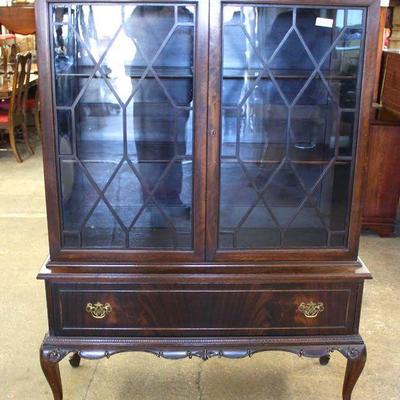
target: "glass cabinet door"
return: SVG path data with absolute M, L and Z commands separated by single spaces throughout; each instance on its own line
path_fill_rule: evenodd
M 218 250 L 224 252 L 250 250 L 346 248 L 347 244 L 357 130 L 363 56 L 365 10 L 356 8 L 279 6 L 243 4 L 226 4 L 222 6 L 221 94 L 219 158 L 220 162 L 219 183 Z
M 200 213 L 193 195 L 201 197 L 195 191 L 201 171 L 195 171 L 194 160 L 196 92 L 195 88 L 196 32 L 197 4 L 160 3 L 154 4 L 129 3 L 110 5 L 101 4 L 51 5 L 50 12 L 52 23 L 54 94 L 62 226 L 62 247 L 66 249 L 114 249 L 192 252 L 195 248 L 195 233 L 194 220 Z

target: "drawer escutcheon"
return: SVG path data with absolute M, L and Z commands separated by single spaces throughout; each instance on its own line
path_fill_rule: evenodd
M 313 303 L 315 302 L 304 303 L 303 301 L 298 308 L 299 311 L 305 315 L 305 317 L 310 318 L 316 318 L 320 313 L 324 311 L 324 306 L 323 302 Z
M 104 318 L 112 312 L 112 308 L 110 304 L 108 303 L 103 304 L 99 302 L 95 303 L 96 304 L 88 303 L 86 306 L 86 311 L 94 318 L 98 319 L 102 319 Z

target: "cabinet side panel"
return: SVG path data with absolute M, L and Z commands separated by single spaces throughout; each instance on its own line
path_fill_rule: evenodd
M 42 134 L 43 157 L 45 184 L 47 215 L 49 236 L 50 256 L 55 258 L 60 249 L 60 225 L 61 227 L 58 199 L 59 198 L 57 178 L 57 172 L 54 125 L 53 114 L 53 95 L 50 52 L 51 46 L 49 38 L 49 20 L 48 5 L 46 0 L 39 0 L 35 4 L 37 35 L 38 64 L 40 79 L 40 93 Z

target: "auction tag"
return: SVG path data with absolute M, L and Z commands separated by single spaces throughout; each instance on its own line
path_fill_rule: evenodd
M 390 0 L 381 0 L 381 7 L 389 7 L 390 4 Z
M 332 19 L 330 19 L 318 17 L 315 24 L 316 26 L 321 27 L 332 28 L 333 26 L 334 20 Z

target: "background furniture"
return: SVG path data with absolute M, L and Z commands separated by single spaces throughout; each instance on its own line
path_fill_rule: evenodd
M 0 74 L 0 100 L 2 100 L 3 104 L 1 108 L 9 107 L 4 105 L 4 103 L 9 103 L 13 92 L 14 78 L 13 71 L 9 69 L 9 75 L 5 78 L 3 74 Z M 35 64 L 32 63 L 31 68 L 31 72 L 29 78 L 29 89 L 34 89 L 38 84 L 38 75 L 35 71 Z M 15 65 L 11 67 L 14 69 Z M 34 90 L 35 94 L 37 92 Z M 33 68 L 33 73 L 32 71 Z
M 16 38 L 14 34 L 7 34 L 5 35 L 0 35 L 0 44 L 2 60 L 2 67 L 3 73 L 7 73 L 9 68 L 9 64 L 17 62 L 16 61 Z
M 27 125 L 29 126 L 29 120 L 33 120 L 33 122 L 36 132 L 41 139 L 42 137 L 41 125 L 40 112 L 40 99 L 39 82 L 37 78 L 34 86 L 31 79 L 30 85 L 30 89 L 28 93 L 28 97 L 26 105 L 25 116 L 25 120 Z
M 336 7 L 308 2 L 306 7 L 285 1 L 229 2 L 201 0 L 182 2 L 48 4 L 46 0 L 37 2 L 38 39 L 50 256 L 38 277 L 46 282 L 49 329 L 41 348 L 40 363 L 56 399 L 63 398 L 58 363 L 71 352 L 71 364 L 76 367 L 82 358 L 97 359 L 125 351 L 146 351 L 168 359 L 225 357 L 243 358 L 260 351 L 282 350 L 318 359 L 325 365 L 332 351 L 338 350 L 348 359 L 342 398 L 348 400 L 366 361 L 366 348 L 359 332 L 363 284 L 371 275 L 357 256 L 361 217 L 361 195 L 374 83 L 379 1 L 338 1 Z
M 26 126 L 31 124 L 31 119 L 39 136 L 40 136 L 40 108 L 37 85 L 38 81 L 36 60 L 36 47 L 34 35 L 36 29 L 35 24 L 34 8 L 32 4 L 31 5 L 0 7 L 0 25 L 3 25 L 2 31 L 7 33 L 0 35 L 0 41 L 2 60 L 2 71 L 0 71 L 0 108 L 3 112 L 9 109 L 13 93 L 13 72 L 16 66 L 16 57 L 18 53 L 24 54 L 28 53 L 32 54 L 33 61 L 31 65 L 28 92 L 28 99 L 21 110 L 23 122 L 20 126 Z M 3 127 L 16 126 L 10 119 L 6 120 L 5 116 L 3 116 Z M 21 157 L 15 153 L 16 149 L 14 145 L 14 153 L 20 162 Z M 19 117 L 14 116 L 13 120 L 16 121 Z M 27 144 L 27 138 L 23 139 Z M 29 144 L 29 152 L 32 148 Z
M 25 146 L 30 153 L 34 154 L 33 149 L 29 142 L 29 138 L 26 117 L 26 106 L 28 98 L 28 94 L 30 85 L 30 78 L 31 62 L 32 56 L 30 52 L 24 55 L 19 54 L 15 65 L 14 72 L 10 79 L 3 78 L 3 85 L 0 86 L 0 94 L 2 89 L 9 91 L 10 95 L 9 100 L 0 104 L 0 129 L 5 131 L 9 138 L 11 148 L 17 161 L 22 162 L 21 157 L 17 148 L 16 139 L 17 128 L 21 128 Z
M 384 52 L 382 74 L 380 107 L 372 117 L 369 143 L 368 170 L 363 213 L 363 227 L 373 230 L 383 237 L 390 236 L 394 234 L 400 195 L 400 174 L 398 173 L 400 165 L 400 54 L 388 52 Z
M 389 48 L 392 49 L 400 49 L 400 2 L 397 0 L 391 0 L 390 4 L 392 8 L 392 33 L 390 37 L 389 44 Z
M 388 17 L 388 7 L 381 7 L 380 12 L 379 30 L 378 43 L 377 57 L 376 64 L 377 66 L 376 71 L 375 84 L 374 99 L 378 99 L 380 94 L 382 80 L 381 82 L 381 75 L 382 69 L 381 69 L 383 49 L 384 49 L 386 38 L 385 40 L 386 29 L 386 25 Z
M 23 35 L 27 35 L 35 33 L 36 29 L 35 23 L 34 8 L 33 6 L 14 6 L 10 7 L 9 6 L 5 7 L 0 7 L 0 24 L 5 26 L 8 30 L 14 33 L 18 33 Z

